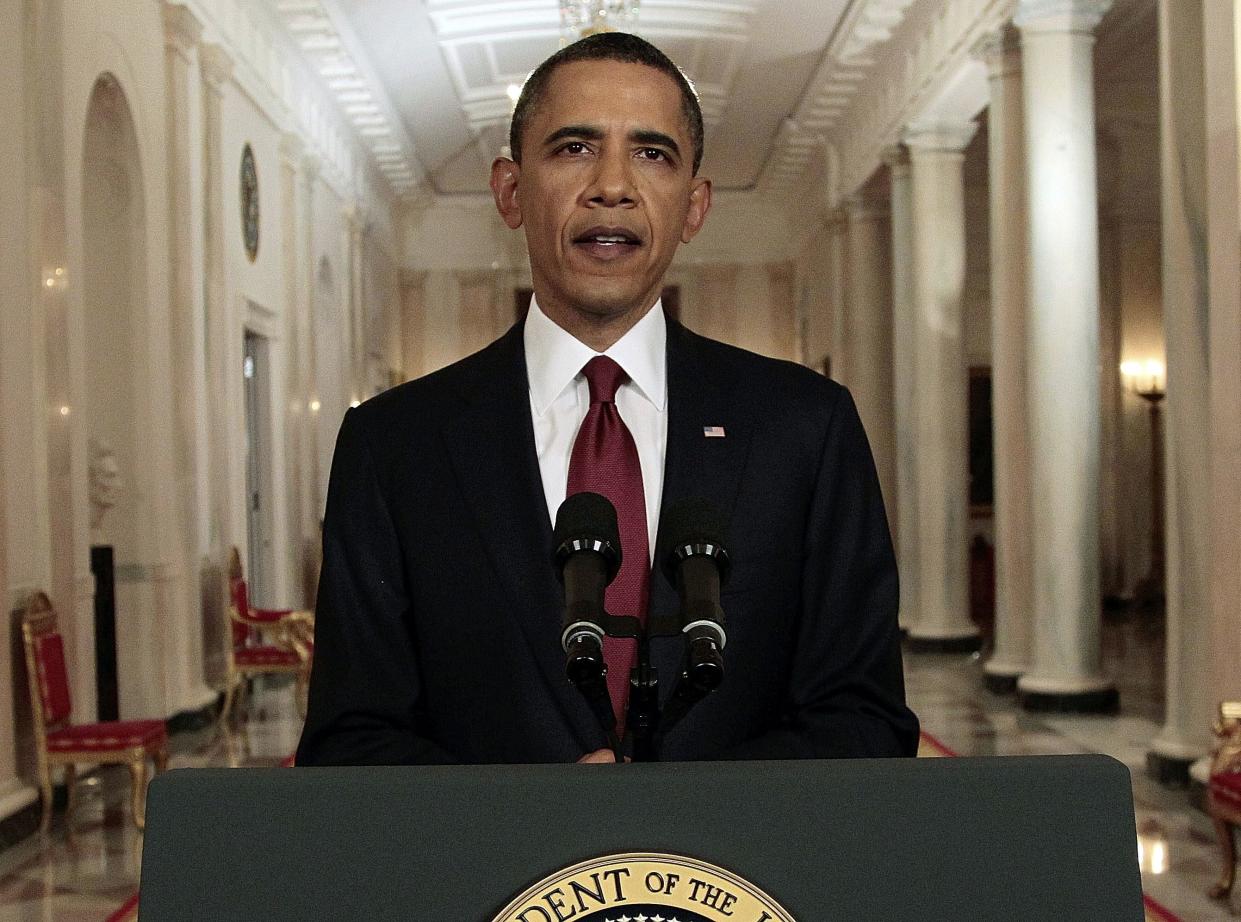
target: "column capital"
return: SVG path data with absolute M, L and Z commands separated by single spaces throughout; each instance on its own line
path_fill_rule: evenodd
M 887 219 L 890 214 L 890 203 L 888 197 L 878 192 L 871 190 L 860 190 L 843 198 L 842 203 L 847 219 L 850 224 L 866 221 Z
M 218 91 L 222 85 L 233 76 L 233 57 L 219 45 L 212 43 L 202 43 L 199 56 L 204 79 L 209 86 Z
M 1113 0 L 1019 0 L 1013 22 L 1024 32 L 1059 33 L 1092 33 L 1112 5 Z
M 365 206 L 356 202 L 351 202 L 342 207 L 342 213 L 347 229 L 352 236 L 359 238 L 367 233 L 370 228 L 369 214 Z
M 1006 24 L 984 35 L 973 47 L 972 55 L 986 64 L 990 78 L 994 79 L 1019 72 L 1021 68 L 1020 32 L 1012 26 Z
M 302 162 L 305 145 L 300 135 L 295 132 L 287 131 L 281 134 L 279 145 L 279 153 L 284 162 L 292 168 L 296 169 Z
M 907 126 L 903 136 L 904 143 L 912 153 L 934 152 L 962 153 L 976 134 L 978 126 L 973 120 L 965 122 L 914 122 Z
M 898 174 L 903 171 L 908 171 L 910 167 L 909 152 L 907 147 L 903 144 L 898 142 L 885 146 L 881 151 L 881 160 L 893 174 Z
M 299 164 L 302 175 L 307 185 L 311 185 L 318 179 L 321 169 L 321 161 L 319 157 L 308 150 L 304 150 L 300 157 Z
M 171 50 L 186 56 L 200 42 L 204 26 L 202 22 L 190 8 L 181 4 L 165 2 L 161 7 L 166 46 Z

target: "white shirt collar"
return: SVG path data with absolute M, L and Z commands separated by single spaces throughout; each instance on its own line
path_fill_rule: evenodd
M 540 417 L 576 378 L 585 364 L 596 355 L 605 354 L 618 363 L 645 398 L 661 413 L 665 409 L 667 394 L 666 367 L 666 324 L 661 300 L 619 340 L 603 353 L 598 353 L 563 329 L 544 314 L 533 296 L 523 331 L 528 377 L 535 411 Z

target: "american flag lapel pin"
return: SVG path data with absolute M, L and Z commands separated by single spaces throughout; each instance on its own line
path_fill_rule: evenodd
M 725 429 L 721 426 L 705 426 L 703 431 L 706 438 L 725 438 Z

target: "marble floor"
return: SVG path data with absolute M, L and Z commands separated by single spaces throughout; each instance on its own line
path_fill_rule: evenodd
M 1109 618 L 1104 632 L 1106 661 L 1121 690 L 1122 713 L 1115 717 L 1053 716 L 1024 714 L 1011 700 L 984 691 L 980 655 L 908 655 L 906 661 L 908 699 L 922 719 L 924 730 L 957 755 L 991 755 L 1102 752 L 1124 761 L 1132 770 L 1137 819 L 1144 836 L 1143 889 L 1170 914 L 1149 916 L 1195 922 L 1230 919 L 1241 913 L 1241 893 L 1229 908 L 1204 896 L 1218 869 L 1210 821 L 1191 805 L 1187 792 L 1163 789 L 1144 775 L 1146 747 L 1157 731 L 1162 709 L 1162 638 L 1156 620 L 1131 615 Z M 0 853 L 0 921 L 128 922 L 132 914 L 117 914 L 137 887 L 141 841 L 127 815 L 128 775 L 122 770 L 105 770 L 80 782 L 78 810 L 70 830 L 59 820 L 48 837 L 35 836 Z M 295 748 L 299 728 L 290 685 L 257 691 L 244 737 L 219 738 L 210 730 L 173 737 L 172 767 L 215 765 L 276 765 Z

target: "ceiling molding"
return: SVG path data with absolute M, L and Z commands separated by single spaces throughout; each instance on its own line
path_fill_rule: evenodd
M 398 197 L 408 197 L 414 194 L 423 177 L 412 143 L 394 109 L 381 82 L 374 73 L 365 55 L 334 0 L 274 0 L 274 7 L 287 32 L 336 104 L 342 119 L 350 125 L 359 144 L 369 153 L 373 165 Z
M 830 41 L 821 61 L 791 118 L 786 120 L 759 183 L 760 188 L 778 191 L 793 186 L 806 170 L 816 149 L 821 147 L 823 137 L 836 128 L 875 65 L 873 49 L 889 41 L 905 19 L 916 0 L 854 0 Z
M 842 163 L 841 190 L 846 193 L 864 182 L 880 163 L 883 149 L 900 140 L 906 126 L 916 121 L 939 101 L 948 86 L 959 80 L 963 69 L 973 67 L 984 36 L 998 30 L 1011 18 L 1014 0 L 947 0 L 941 3 L 929 25 L 903 53 L 887 54 L 868 82 L 869 91 L 856 98 L 848 113 L 849 132 L 838 132 Z
M 507 126 L 512 106 L 507 87 L 523 83 L 532 68 L 559 46 L 562 36 L 558 7 L 548 0 L 426 0 L 427 8 L 450 75 L 471 129 L 476 135 L 493 125 Z M 756 0 L 644 0 L 636 32 L 656 44 L 679 43 L 687 52 L 676 56 L 697 88 L 708 128 L 720 119 L 731 95 L 752 31 L 754 14 L 760 5 Z

